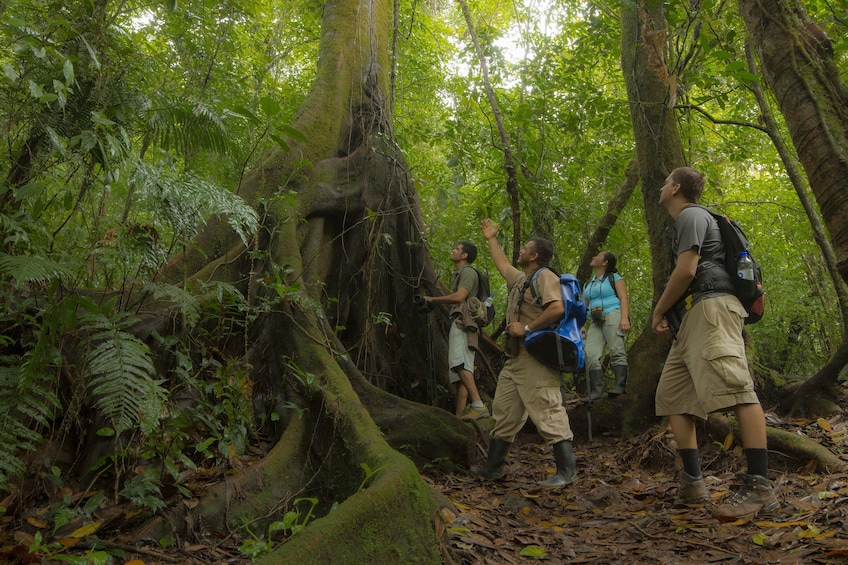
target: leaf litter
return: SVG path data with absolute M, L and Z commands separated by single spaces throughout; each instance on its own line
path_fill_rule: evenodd
M 535 484 L 556 470 L 552 454 L 535 433 L 522 433 L 508 454 L 504 480 L 491 481 L 460 473 L 444 473 L 434 466 L 424 470 L 422 478 L 451 502 L 435 519 L 435 532 L 444 534 L 451 547 L 443 548 L 444 562 L 450 565 L 482 565 L 544 563 L 643 564 L 815 564 L 848 563 L 848 474 L 815 474 L 815 463 L 801 462 L 801 467 L 769 473 L 782 507 L 769 514 L 722 524 L 709 510 L 732 490 L 742 457 L 730 439 L 702 448 L 702 462 L 712 499 L 708 505 L 677 507 L 673 500 L 676 488 L 676 456 L 666 429 L 626 439 L 599 437 L 590 443 L 575 441 L 578 482 L 561 489 L 545 490 Z M 209 532 L 165 549 L 152 540 L 132 538 L 121 526 L 133 517 L 130 504 L 98 509 L 95 520 L 75 519 L 54 531 L 53 542 L 62 545 L 54 559 L 45 551 L 30 552 L 40 531 L 49 532 L 50 506 L 30 507 L 17 525 L 8 515 L 0 519 L 0 563 L 61 563 L 76 555 L 80 560 L 98 550 L 123 557 L 107 561 L 127 565 L 151 565 L 178 563 L 185 565 L 246 564 L 252 561 L 239 550 L 247 538 L 234 532 Z M 784 421 L 768 413 L 769 425 L 811 437 L 848 463 L 848 423 L 841 414 L 828 419 Z M 217 480 L 214 472 L 196 490 L 197 497 Z M 93 493 L 66 493 L 72 500 L 84 500 Z M 185 499 L 187 505 L 196 504 L 197 499 Z
M 743 471 L 744 459 L 740 450 L 727 451 L 732 442 L 721 442 L 701 448 L 701 459 L 710 494 L 709 504 L 679 506 L 673 501 L 677 486 L 677 459 L 669 430 L 653 431 L 629 439 L 596 438 L 590 443 L 574 439 L 578 481 L 560 489 L 543 489 L 535 484 L 556 470 L 552 452 L 533 431 L 520 434 L 508 453 L 503 480 L 487 480 L 469 474 L 445 473 L 435 468 L 426 470 L 424 478 L 453 504 L 452 510 L 442 512 L 456 565 L 595 563 L 600 564 L 817 564 L 848 563 L 848 475 L 841 473 L 824 474 L 812 472 L 816 465 L 802 462 L 799 469 L 770 470 L 770 477 L 782 506 L 772 512 L 724 523 L 712 516 L 712 509 L 737 486 L 736 473 Z M 829 419 L 784 421 L 769 413 L 769 423 L 813 438 L 848 463 L 845 417 L 837 415 Z

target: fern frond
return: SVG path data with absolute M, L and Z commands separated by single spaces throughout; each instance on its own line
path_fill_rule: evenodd
M 59 406 L 58 399 L 49 387 L 49 377 L 33 369 L 33 363 L 23 362 L 17 357 L 4 360 L 9 364 L 0 365 L 0 489 L 6 489 L 9 478 L 20 475 L 24 470 L 24 465 L 17 454 L 23 450 L 34 450 L 43 439 L 40 433 L 33 428 L 33 422 L 47 426 L 51 410 Z
M 133 335 L 114 328 L 95 335 L 92 340 L 96 345 L 89 354 L 86 365 L 86 374 L 91 392 L 97 396 L 96 405 L 112 422 L 117 433 L 139 425 L 146 436 L 158 427 L 159 419 L 165 411 L 166 390 L 161 386 L 163 382 L 152 379 L 155 372 L 149 347 Z
M 72 277 L 75 272 L 66 264 L 58 263 L 46 258 L 35 256 L 16 256 L 4 254 L 0 254 L 0 274 L 10 277 L 20 282 L 38 282 Z
M 178 233 L 192 236 L 207 218 L 217 215 L 224 217 L 246 245 L 258 228 L 258 217 L 254 209 L 245 203 L 242 198 L 225 189 L 187 173 L 178 176 L 170 172 L 140 163 L 136 171 L 134 179 L 147 209 L 152 210 L 159 220 L 167 224 Z
M 88 361 L 88 373 L 91 390 L 98 398 L 96 405 L 108 417 L 113 421 L 115 429 L 119 431 L 129 429 L 146 420 L 145 415 L 149 415 L 151 407 L 155 408 L 156 416 L 164 412 L 165 391 L 158 386 L 161 382 L 153 381 L 150 376 L 155 374 L 149 348 L 134 336 L 125 332 L 115 331 L 101 334 L 95 337 L 101 341 L 90 353 Z
M 201 310 L 197 299 L 193 295 L 181 288 L 173 285 L 161 283 L 151 283 L 144 284 L 143 288 L 145 292 L 150 292 L 156 300 L 167 300 L 179 306 L 186 320 L 186 323 L 189 328 L 194 327 L 200 319 Z
M 225 154 L 230 148 L 230 137 L 222 118 L 210 108 L 199 102 L 164 98 L 149 108 L 148 123 L 156 143 L 164 148 L 177 149 L 191 153 L 199 149 L 216 153 Z

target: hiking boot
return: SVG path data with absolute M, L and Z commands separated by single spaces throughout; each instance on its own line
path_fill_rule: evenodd
M 486 464 L 482 467 L 471 467 L 470 470 L 473 474 L 490 479 L 500 479 L 504 476 L 503 468 L 506 456 L 510 446 L 510 442 L 493 438 L 490 441 Z
M 461 416 L 461 420 L 466 421 L 473 421 L 482 418 L 486 418 L 490 416 L 490 414 L 488 410 L 485 406 L 481 407 L 472 407 L 468 411 Z
M 679 484 L 676 498 L 677 502 L 684 504 L 702 504 L 708 502 L 709 498 L 707 492 L 706 485 L 703 476 L 699 477 L 694 477 L 681 470 Z
M 553 451 L 557 469 L 556 473 L 545 480 L 536 483 L 545 488 L 557 488 L 576 482 L 576 470 L 575 457 L 573 452 L 572 441 L 568 440 L 563 440 L 553 445 Z
M 773 490 L 767 478 L 759 475 L 741 474 L 742 483 L 741 488 L 729 496 L 722 505 L 714 511 L 714 516 L 723 521 L 731 521 L 740 517 L 774 510 L 779 507 L 779 503 Z
M 628 365 L 614 365 L 612 369 L 615 379 L 615 388 L 607 393 L 609 397 L 613 397 L 626 394 L 626 385 L 628 373 Z
M 594 369 L 586 371 L 587 383 L 587 397 L 580 399 L 586 403 L 591 403 L 603 397 L 604 395 L 604 381 L 603 383 L 604 374 L 601 369 Z

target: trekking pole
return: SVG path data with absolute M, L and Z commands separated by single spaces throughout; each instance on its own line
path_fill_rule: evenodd
M 418 312 L 424 315 L 425 319 L 425 331 L 426 339 L 425 348 L 429 373 L 428 388 L 428 401 L 431 406 L 436 406 L 436 373 L 434 355 L 433 330 L 431 320 L 430 313 L 433 308 L 421 295 L 414 295 L 413 302 L 416 306 Z
M 591 410 L 593 406 L 595 399 L 592 395 L 591 384 L 588 375 L 586 375 L 586 388 L 587 394 L 585 402 L 586 406 L 587 422 L 587 426 L 588 431 L 587 433 L 588 441 L 590 444 L 593 438 L 592 431 L 592 419 Z
M 436 375 L 434 357 L 433 330 L 429 312 L 425 314 L 426 344 L 426 351 L 429 373 L 428 399 L 431 406 L 436 406 Z

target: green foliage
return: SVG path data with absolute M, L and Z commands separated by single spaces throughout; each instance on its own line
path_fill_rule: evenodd
M 166 169 L 139 164 L 133 180 L 137 185 L 143 207 L 150 215 L 150 219 L 158 222 L 170 229 L 178 238 L 177 243 L 184 244 L 210 216 L 224 215 L 231 226 L 247 245 L 257 227 L 257 214 L 252 208 L 246 205 L 242 199 L 230 192 L 188 173 L 177 175 Z
M 33 256 L 0 254 L 0 271 L 12 279 L 21 283 L 32 282 L 43 282 L 55 279 L 72 279 L 74 272 L 71 267 L 56 262 L 48 258 Z
M 261 539 L 251 533 L 252 537 L 246 540 L 238 550 L 251 558 L 257 558 L 270 553 L 274 548 L 273 536 L 276 532 L 289 531 L 289 537 L 295 535 L 306 527 L 309 521 L 315 517 L 314 510 L 318 502 L 317 498 L 297 498 L 292 503 L 293 509 L 286 512 L 282 521 L 273 522 L 269 525 L 265 539 Z M 306 510 L 301 510 L 298 506 L 306 506 Z
M 59 402 L 52 390 L 51 379 L 41 371 L 41 367 L 31 355 L 23 358 L 15 357 L 4 357 L 0 366 L 0 489 L 5 490 L 10 478 L 20 475 L 24 472 L 24 466 L 17 453 L 22 450 L 33 450 L 43 440 L 38 429 L 47 426 L 53 410 L 58 408 Z
M 164 414 L 167 391 L 162 385 L 164 381 L 155 379 L 156 372 L 153 366 L 150 348 L 138 338 L 125 331 L 135 320 L 126 313 L 114 310 L 114 302 L 109 302 L 102 311 L 92 311 L 81 315 L 81 322 L 92 331 L 91 346 L 85 365 L 85 376 L 92 394 L 96 396 L 96 406 L 112 421 L 117 433 L 131 429 L 138 425 L 145 436 L 151 433 L 159 426 L 159 420 Z
M 130 501 L 138 508 L 146 508 L 156 512 L 166 507 L 165 503 L 161 498 L 161 482 L 158 474 L 152 469 L 146 469 L 141 473 L 137 474 L 125 483 L 124 487 L 119 494 Z

